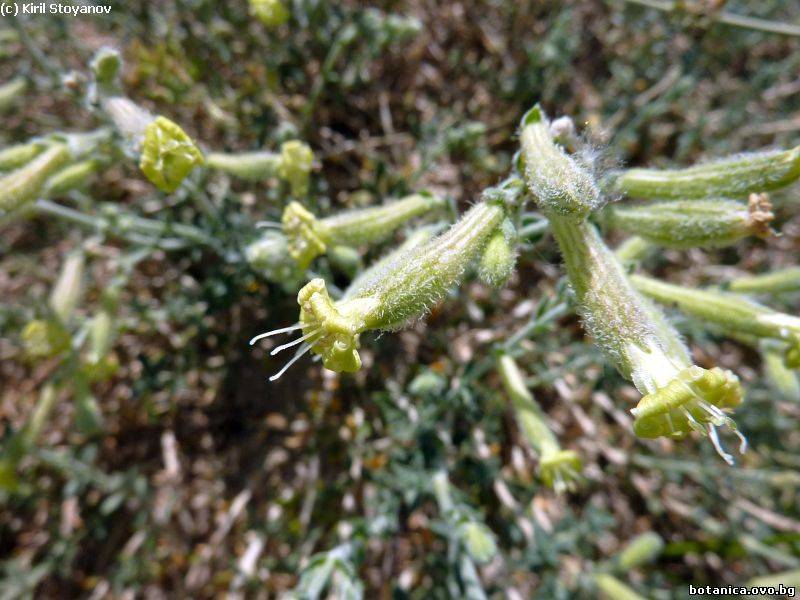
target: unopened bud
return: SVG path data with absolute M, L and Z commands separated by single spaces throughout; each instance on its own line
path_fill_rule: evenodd
M 17 101 L 24 92 L 27 86 L 26 80 L 22 78 L 16 78 L 0 86 L 0 112 L 5 112 L 15 105 Z
M 68 166 L 52 175 L 45 183 L 42 192 L 42 196 L 52 198 L 66 193 L 72 190 L 84 187 L 87 183 L 96 173 L 100 164 L 97 160 L 89 160 L 81 161 Z
M 462 542 L 470 557 L 478 563 L 483 564 L 488 562 L 497 554 L 497 548 L 494 535 L 490 529 L 485 525 L 481 523 L 473 521 L 469 521 L 459 526 L 459 532 Z
M 103 46 L 95 54 L 90 63 L 90 67 L 96 82 L 101 85 L 109 85 L 114 83 L 118 76 L 122 65 L 122 60 L 119 51 L 111 47 Z
M 745 237 L 752 235 L 765 236 L 770 233 L 769 223 L 773 217 L 768 200 L 762 195 L 753 194 L 749 206 L 730 200 L 697 200 L 656 202 L 632 207 L 616 206 L 612 212 L 614 225 L 629 233 L 635 234 L 657 245 L 678 248 L 701 247 L 721 247 L 730 245 Z
M 0 171 L 9 171 L 20 167 L 28 163 L 45 149 L 45 144 L 35 141 L 33 142 L 27 142 L 7 147 L 0 151 Z
M 70 153 L 66 145 L 58 143 L 50 146 L 32 160 L 20 168 L 0 178 L 0 215 L 14 211 L 37 199 L 47 178 L 70 159 Z
M 664 546 L 664 541 L 656 532 L 647 532 L 636 537 L 627 544 L 617 557 L 616 562 L 617 567 L 620 572 L 625 573 L 631 569 L 647 564 L 656 560 L 662 551 Z
M 516 231 L 510 219 L 506 219 L 488 241 L 478 264 L 478 273 L 481 280 L 485 283 L 494 287 L 502 287 L 513 274 L 516 262 Z
M 522 117 L 520 138 L 525 177 L 528 187 L 543 211 L 571 218 L 582 219 L 592 210 L 598 206 L 601 200 L 600 190 L 591 174 L 554 142 L 547 117 L 537 104 Z
M 620 172 L 613 179 L 613 187 L 615 191 L 639 198 L 686 199 L 725 197 L 744 197 L 749 194 L 773 190 L 789 185 L 800 177 L 800 146 L 788 150 L 736 155 L 711 162 L 683 169 L 665 170 L 635 168 Z
M 601 597 L 605 600 L 647 600 L 640 595 L 631 588 L 611 575 L 606 573 L 598 573 L 593 576 L 595 584 L 601 593 Z
M 40 359 L 51 358 L 60 354 L 69 349 L 71 342 L 71 336 L 60 323 L 44 320 L 33 320 L 26 325 L 22 332 L 21 337 L 25 353 L 30 359 Z
M 66 323 L 71 316 L 83 291 L 83 277 L 85 261 L 83 253 L 79 251 L 67 256 L 50 297 L 50 307 L 62 323 Z

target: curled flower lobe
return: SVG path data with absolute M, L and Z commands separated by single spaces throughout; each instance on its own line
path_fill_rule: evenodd
M 343 372 L 355 372 L 361 368 L 361 360 L 358 352 L 360 334 L 365 328 L 362 306 L 363 301 L 345 301 L 336 305 L 328 294 L 324 281 L 318 278 L 311 281 L 301 289 L 298 295 L 298 302 L 300 306 L 300 324 L 313 352 L 321 356 L 326 369 Z
M 634 431 L 638 437 L 653 438 L 663 436 L 679 438 L 692 431 L 700 431 L 708 434 L 718 452 L 727 462 L 732 463 L 733 458 L 722 450 L 715 427 L 727 425 L 736 433 L 735 425 L 726 412 L 740 404 L 743 399 L 743 392 L 738 379 L 732 372 L 715 367 L 709 370 L 693 365 L 679 371 L 667 384 L 644 396 L 631 412 L 635 416 Z M 740 452 L 744 451 L 746 444 L 742 436 Z
M 318 230 L 319 222 L 315 216 L 298 202 L 291 202 L 284 211 L 282 218 L 282 229 L 288 240 L 289 253 L 298 263 L 301 269 L 306 269 L 314 258 L 325 253 L 326 245 Z
M 176 190 L 188 174 L 197 166 L 203 164 L 204 160 L 203 155 L 193 141 L 183 130 L 180 126 L 165 117 L 159 116 L 148 125 L 145 130 L 140 159 L 140 168 L 147 178 L 162 191 L 170 193 Z
M 554 489 L 557 493 L 561 493 L 574 490 L 581 476 L 582 462 L 577 453 L 571 450 L 559 450 L 556 452 L 543 454 L 540 460 L 540 473 L 544 483 Z

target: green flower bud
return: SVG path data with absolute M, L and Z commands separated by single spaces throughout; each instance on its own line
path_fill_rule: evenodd
M 287 22 L 290 16 L 290 12 L 281 0 L 250 0 L 250 13 L 265 25 L 270 28 L 275 28 Z
M 24 92 L 27 87 L 27 83 L 25 79 L 21 78 L 16 78 L 0 86 L 0 112 L 4 113 L 14 106 L 17 101 Z
M 769 340 L 762 340 L 760 345 L 764 376 L 770 387 L 781 398 L 787 401 L 800 402 L 800 380 L 797 373 L 787 366 L 784 347 Z
M 273 354 L 292 346 L 303 344 L 295 356 L 271 380 L 277 379 L 292 364 L 310 350 L 321 356 L 325 367 L 335 371 L 351 372 L 360 369 L 361 361 L 358 353 L 360 334 L 369 330 L 396 330 L 405 325 L 409 320 L 420 317 L 434 304 L 442 299 L 450 288 L 459 282 L 466 269 L 481 253 L 489 237 L 505 217 L 505 208 L 498 203 L 485 201 L 476 205 L 445 233 L 396 257 L 372 276 L 359 282 L 359 286 L 351 286 L 343 297 L 335 302 L 330 298 L 323 279 L 314 279 L 299 291 L 300 319 L 299 324 L 265 333 L 252 339 L 251 344 L 262 338 L 280 333 L 302 329 L 304 335 L 299 339 L 274 349 Z
M 54 174 L 46 181 L 42 191 L 44 197 L 52 198 L 85 186 L 89 179 L 93 177 L 99 169 L 100 163 L 95 160 L 90 159 L 75 163 L 64 168 Z
M 83 277 L 85 262 L 83 253 L 79 251 L 68 256 L 65 260 L 50 297 L 50 307 L 62 323 L 66 323 L 71 316 L 83 291 Z
M 318 219 L 298 202 L 292 202 L 285 208 L 282 220 L 282 229 L 288 241 L 290 255 L 297 261 L 301 269 L 305 270 L 315 257 L 324 254 L 329 245 L 357 246 L 362 244 L 382 241 L 400 226 L 411 219 L 443 205 L 443 199 L 430 194 L 418 193 L 380 206 L 348 211 L 322 219 Z
M 594 582 L 601 593 L 601 597 L 606 600 L 647 600 L 641 596 L 631 588 L 611 575 L 606 573 L 597 573 L 593 575 Z
M 430 398 L 438 397 L 443 393 L 447 386 L 447 382 L 444 377 L 431 370 L 427 370 L 417 375 L 409 384 L 408 389 L 409 393 L 417 397 Z
M 636 168 L 623 171 L 613 177 L 612 187 L 616 191 L 630 196 L 642 198 L 685 199 L 724 197 L 743 197 L 749 194 L 777 189 L 791 184 L 800 177 L 800 146 L 786 151 L 773 151 L 736 155 L 712 162 L 683 169 L 663 170 Z
M 546 417 L 526 385 L 523 374 L 512 357 L 503 353 L 498 360 L 498 370 L 505 390 L 513 406 L 517 423 L 526 440 L 539 455 L 540 461 L 540 472 L 543 482 L 560 494 L 566 491 L 574 491 L 580 479 L 582 463 L 579 457 L 574 451 L 562 450 L 557 439 L 546 422 Z
M 693 430 L 706 432 L 722 458 L 731 463 L 734 459 L 722 450 L 715 428 L 721 425 L 728 425 L 743 441 L 739 451 L 744 451 L 744 441 L 724 412 L 741 403 L 741 390 L 734 374 L 717 369 L 706 370 L 692 365 L 687 351 L 676 332 L 657 308 L 637 293 L 630 283 L 621 265 L 599 236 L 593 226 L 586 222 L 577 223 L 560 218 L 551 218 L 551 228 L 564 256 L 566 268 L 586 330 L 594 336 L 597 343 L 623 376 L 631 380 L 644 396 L 633 413 L 636 418 L 634 429 L 637 435 L 648 437 L 665 436 L 680 437 Z
M 96 82 L 101 85 L 109 85 L 114 83 L 118 76 L 122 66 L 122 60 L 119 52 L 115 49 L 110 47 L 105 46 L 97 50 L 90 63 L 90 68 L 94 76 Z
M 275 231 L 267 231 L 261 237 L 247 246 L 245 250 L 245 257 L 251 267 L 261 272 L 268 281 L 284 283 L 286 287 L 296 289 L 296 283 L 300 280 L 302 273 L 296 261 L 290 256 L 286 237 L 282 233 Z
M 282 162 L 281 156 L 273 152 L 265 151 L 228 154 L 222 153 L 211 153 L 206 156 L 206 164 L 208 168 L 220 170 L 247 180 L 258 181 L 277 176 Z
M 26 355 L 32 359 L 44 359 L 56 356 L 68 350 L 71 344 L 71 336 L 60 323 L 44 320 L 33 320 L 26 325 L 22 332 L 21 337 Z
M 98 363 L 109 353 L 115 335 L 113 317 L 109 311 L 105 310 L 100 310 L 92 319 L 89 329 L 89 353 L 87 358 L 90 363 Z
M 744 293 L 759 293 L 770 294 L 800 291 L 800 267 L 791 267 L 774 271 L 758 275 L 741 277 L 730 281 L 727 286 L 730 291 Z
M 547 117 L 537 104 L 524 115 L 521 124 L 520 142 L 526 183 L 543 212 L 580 219 L 599 206 L 601 199 L 600 190 L 591 174 L 559 146 L 554 143 Z
M 46 144 L 36 141 L 34 142 L 28 142 L 11 146 L 0 151 L 0 171 L 6 171 L 16 169 L 28 163 L 32 160 L 44 150 Z
M 485 524 L 474 521 L 467 521 L 459 526 L 458 530 L 458 534 L 467 552 L 473 560 L 480 564 L 488 563 L 496 554 L 497 550 L 496 541 L 492 532 Z
M 638 290 L 661 303 L 674 306 L 683 312 L 704 322 L 720 326 L 723 330 L 763 337 L 783 340 L 788 343 L 787 364 L 800 348 L 800 317 L 779 312 L 755 302 L 741 295 L 712 290 L 700 290 L 674 285 L 639 275 L 632 275 L 631 280 Z
M 786 571 L 770 575 L 753 578 L 746 584 L 750 588 L 759 588 L 772 587 L 777 588 L 781 585 L 788 589 L 800 587 L 800 569 L 796 569 L 791 571 Z
M 615 561 L 617 570 L 622 573 L 625 573 L 632 569 L 655 561 L 662 552 L 664 545 L 663 539 L 656 532 L 648 532 L 637 536 L 627 544 L 625 548 L 618 554 Z
M 189 136 L 176 124 L 167 118 L 159 116 L 146 127 L 142 146 L 139 166 L 147 178 L 162 191 L 170 193 L 176 190 L 188 174 L 197 166 L 203 164 L 203 155 Z
M 678 248 L 701 247 L 721 247 L 730 245 L 747 236 L 754 235 L 765 237 L 771 233 L 769 224 L 773 217 L 770 204 L 765 195 L 753 194 L 749 207 L 739 202 L 728 200 L 696 200 L 659 202 L 631 207 L 619 206 L 612 209 L 613 224 L 628 233 L 633 233 L 657 245 Z
M 22 167 L 0 178 L 0 214 L 12 212 L 37 199 L 47 178 L 67 162 L 70 158 L 70 152 L 65 144 L 53 144 L 32 160 Z
M 310 147 L 306 144 L 298 140 L 291 140 L 281 144 L 280 155 L 280 162 L 278 166 L 278 175 L 290 184 L 291 193 L 296 196 L 302 196 L 307 195 L 309 175 L 312 169 L 314 156 Z
M 502 287 L 509 279 L 513 273 L 516 263 L 516 232 L 513 224 L 510 219 L 505 219 L 496 232 L 492 234 L 480 259 L 478 267 L 478 273 L 481 280 L 487 284 L 498 288 Z

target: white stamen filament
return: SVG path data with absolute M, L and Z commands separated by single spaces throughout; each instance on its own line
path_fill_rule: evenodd
M 295 340 L 285 344 L 278 346 L 271 351 L 269 355 L 273 356 L 277 354 L 283 350 L 297 345 L 315 336 L 319 333 L 320 329 L 319 328 L 310 332 Z
M 707 424 L 709 437 L 715 449 L 718 454 L 728 465 L 733 466 L 735 463 L 734 457 L 723 450 L 717 433 L 716 428 L 712 423 Z
M 291 332 L 300 329 L 304 326 L 298 322 L 297 324 L 290 326 L 274 330 L 264 333 L 258 335 L 254 337 L 250 340 L 249 345 L 253 345 L 260 340 L 271 336 L 283 333 Z
M 274 381 L 281 377 L 290 367 L 306 353 L 311 350 L 312 346 L 308 344 L 304 344 L 304 345 L 300 347 L 293 357 L 288 361 L 286 365 L 280 369 L 280 371 L 268 378 L 270 382 Z

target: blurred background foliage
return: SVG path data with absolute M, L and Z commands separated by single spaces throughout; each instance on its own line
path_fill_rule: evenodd
M 64 201 L 75 210 L 109 219 L 110 227 L 85 226 L 42 215 L 4 225 L 0 241 L 0 407 L 5 456 L 18 453 L 15 473 L 4 472 L 0 511 L 0 597 L 280 597 L 553 598 L 597 597 L 593 572 L 614 572 L 615 557 L 637 533 L 655 532 L 666 542 L 655 562 L 626 569 L 619 577 L 647 598 L 685 597 L 688 585 L 740 584 L 758 576 L 800 568 L 799 402 L 771 389 L 756 351 L 678 319 L 698 362 L 734 369 L 749 394 L 736 419 L 753 448 L 729 469 L 703 440 L 644 442 L 633 437 L 628 411 L 638 397 L 586 340 L 571 310 L 554 243 L 543 229 L 529 237 L 511 284 L 499 292 L 470 281 L 419 324 L 395 335 L 372 336 L 361 351 L 366 369 L 341 376 L 304 361 L 272 385 L 266 379 L 281 363 L 246 342 L 252 335 L 296 320 L 295 293 L 266 281 L 242 257 L 260 219 L 278 220 L 290 197 L 285 183 L 251 184 L 198 169 L 174 195 L 160 193 L 127 161 L 104 168 L 89 188 L 70 192 Z M 800 42 L 797 37 L 719 24 L 720 9 L 780 23 L 800 23 L 798 3 L 779 0 L 684 3 L 691 7 L 668 12 L 618 0 L 333 3 L 320 0 L 286 0 L 287 22 L 269 25 L 252 17 L 244 1 L 178 0 L 171 2 L 112 2 L 109 17 L 37 16 L 4 21 L 0 34 L 1 80 L 25 79 L 26 91 L 3 105 L 3 146 L 57 130 L 87 130 L 97 125 L 78 93 L 90 57 L 103 44 L 119 48 L 125 60 L 123 85 L 133 100 L 178 122 L 206 151 L 269 149 L 299 137 L 316 155 L 306 206 L 319 215 L 431 188 L 461 211 L 510 167 L 520 115 L 537 100 L 550 114 L 574 117 L 597 164 L 679 165 L 733 152 L 797 144 L 800 127 Z M 688 285 L 716 283 L 734 276 L 797 264 L 800 236 L 796 188 L 773 195 L 781 236 L 716 251 L 663 251 L 645 264 L 659 276 Z M 585 463 L 583 484 L 573 494 L 557 495 L 537 481 L 535 457 L 521 438 L 494 370 L 494 350 L 508 342 L 564 447 L 578 451 Z M 23 331 L 48 311 L 48 298 L 66 256 L 79 249 L 85 256 L 80 294 L 70 334 L 87 336 L 104 310 L 113 330 L 102 376 L 63 365 L 89 363 L 76 352 L 33 359 Z M 203 237 L 171 245 L 157 235 L 132 241 L 119 234 L 125 214 L 192 226 Z M 348 277 L 323 257 L 315 268 L 342 286 Z M 777 299 L 776 306 L 797 314 L 798 294 Z M 43 423 L 34 418 L 43 402 L 53 408 Z

